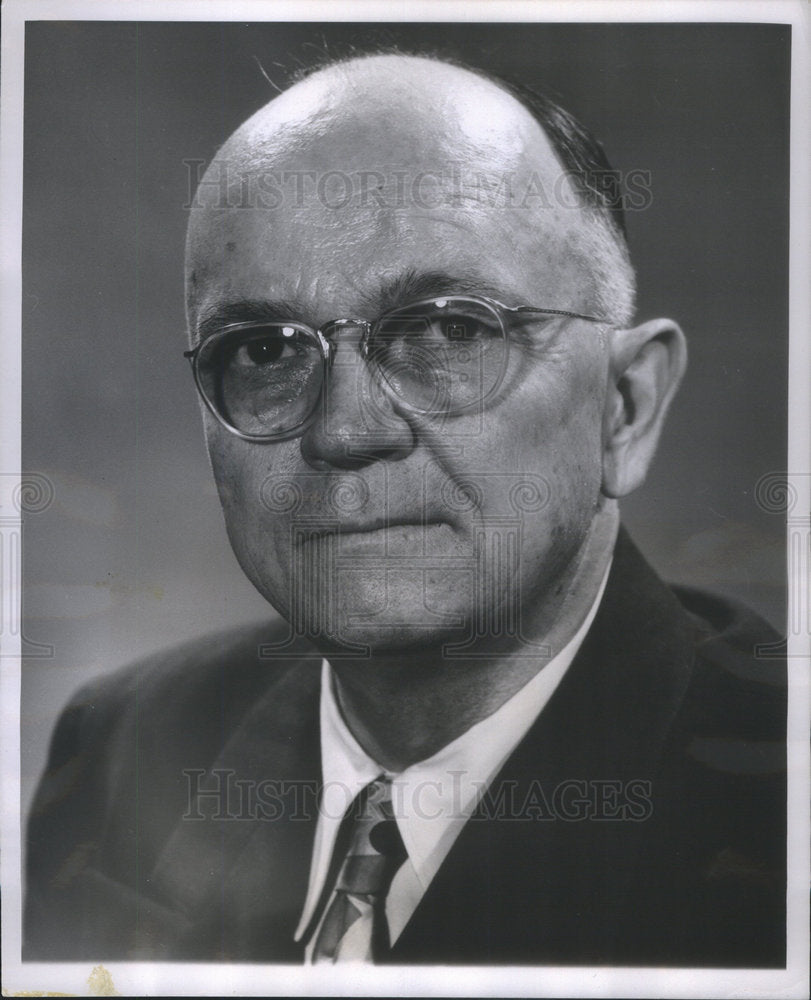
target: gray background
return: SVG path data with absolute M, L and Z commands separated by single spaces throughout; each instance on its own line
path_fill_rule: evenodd
M 639 318 L 670 314 L 682 323 L 691 346 L 690 368 L 647 486 L 623 506 L 627 525 L 661 575 L 740 597 L 783 629 L 785 563 L 782 518 L 758 509 L 753 490 L 760 476 L 786 467 L 789 27 L 741 25 L 371 25 L 28 22 L 26 34 L 23 296 L 23 469 L 50 477 L 55 499 L 45 511 L 27 516 L 24 525 L 24 631 L 28 642 L 49 644 L 53 656 L 24 658 L 22 676 L 23 811 L 42 765 L 55 715 L 79 683 L 144 654 L 196 635 L 274 614 L 242 575 L 228 545 L 202 441 L 197 400 L 183 351 L 182 250 L 189 194 L 187 160 L 210 160 L 225 136 L 273 95 L 255 60 L 277 81 L 315 57 L 383 44 L 443 52 L 542 87 L 601 137 L 615 168 L 651 171 L 652 203 L 627 219 L 640 279 Z

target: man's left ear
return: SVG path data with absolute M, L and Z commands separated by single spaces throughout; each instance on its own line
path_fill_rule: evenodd
M 653 457 L 668 408 L 686 368 L 687 352 L 685 338 L 679 326 L 671 320 L 655 319 L 631 329 L 615 330 L 612 335 L 609 380 L 603 420 L 603 470 L 602 491 L 607 497 L 618 498 L 630 493 L 643 482 Z

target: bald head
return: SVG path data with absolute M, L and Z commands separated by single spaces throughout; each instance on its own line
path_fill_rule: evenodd
M 374 225 L 401 237 L 407 212 L 434 212 L 440 225 L 452 227 L 455 210 L 462 240 L 465 228 L 486 222 L 497 225 L 504 242 L 541 255 L 554 244 L 559 266 L 550 265 L 558 299 L 566 290 L 565 276 L 577 262 L 584 299 L 577 307 L 598 312 L 620 326 L 630 319 L 633 307 L 633 277 L 623 239 L 607 211 L 589 202 L 536 116 L 504 87 L 472 71 L 428 58 L 390 54 L 351 59 L 316 71 L 268 103 L 241 126 L 224 145 L 202 182 L 190 222 L 188 243 L 189 303 L 192 320 L 199 304 L 198 288 L 223 246 L 222 235 L 240 212 L 239 227 L 244 233 L 245 213 L 259 210 L 254 224 L 278 240 L 289 239 L 290 229 L 308 228 L 316 242 L 327 233 L 347 250 Z M 556 305 L 544 289 L 541 304 Z M 313 263 L 304 252 L 300 267 Z M 375 266 L 386 269 L 386 261 L 378 259 Z
M 439 136 L 456 160 L 490 155 L 500 164 L 507 165 L 539 138 L 547 148 L 531 115 L 513 97 L 484 78 L 468 70 L 426 58 L 400 55 L 377 55 L 334 64 L 312 74 L 264 106 L 235 132 L 222 151 L 228 155 L 265 158 L 285 149 L 291 151 L 314 140 L 325 140 L 335 130 L 354 130 L 359 137 L 368 137 L 359 154 L 362 159 L 385 149 L 405 166 L 421 166 L 421 156 Z

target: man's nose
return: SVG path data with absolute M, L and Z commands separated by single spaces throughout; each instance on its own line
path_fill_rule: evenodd
M 353 327 L 343 329 L 333 337 L 334 350 L 332 363 L 325 382 L 319 407 L 314 420 L 301 437 L 301 452 L 306 462 L 314 468 L 356 468 L 381 459 L 397 460 L 409 454 L 415 445 L 413 430 L 361 355 L 362 329 Z

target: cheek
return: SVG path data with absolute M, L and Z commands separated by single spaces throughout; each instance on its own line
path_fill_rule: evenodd
M 568 406 L 561 418 L 556 439 L 556 458 L 555 481 L 559 491 L 558 506 L 566 505 L 571 508 L 567 513 L 576 521 L 590 522 L 596 511 L 599 501 L 602 478 L 602 450 L 601 443 L 602 431 L 601 408 L 593 396 L 586 396 L 580 406 Z
M 500 423 L 502 453 L 508 455 L 517 468 L 539 468 L 554 479 L 572 479 L 577 482 L 584 476 L 591 479 L 600 463 L 604 393 L 602 373 L 598 366 L 560 362 L 548 371 L 541 369 L 535 378 L 526 382 L 508 403 L 513 413 Z
M 583 386 L 584 392 L 577 404 L 571 398 L 559 414 L 554 440 L 557 463 L 562 476 L 570 481 L 573 489 L 580 493 L 584 490 L 591 492 L 599 490 L 602 468 L 602 408 L 598 385 Z
M 510 401 L 510 419 L 499 421 L 499 441 L 490 441 L 489 460 L 508 473 L 510 486 L 523 480 L 527 506 L 521 512 L 528 551 L 559 545 L 567 549 L 580 542 L 599 506 L 602 475 L 601 435 L 603 395 L 601 372 L 597 369 L 562 365 L 558 369 L 535 379 Z M 496 500 L 502 510 L 509 510 L 522 495 L 512 488 L 511 496 L 501 496 Z M 482 460 L 488 459 L 487 449 L 482 449 Z
M 230 541 L 238 560 L 253 583 L 264 593 L 271 579 L 277 575 L 275 570 L 284 556 L 286 536 L 284 510 L 284 445 L 259 445 L 245 442 L 217 428 L 208 430 L 207 437 L 210 458 L 225 518 Z
M 257 466 L 255 454 L 251 452 L 249 444 L 236 438 L 209 420 L 206 429 L 206 437 L 210 460 L 221 503 L 230 526 L 231 519 L 237 520 L 240 512 L 247 514 L 248 498 L 257 493 L 257 478 L 261 476 L 261 471 Z

